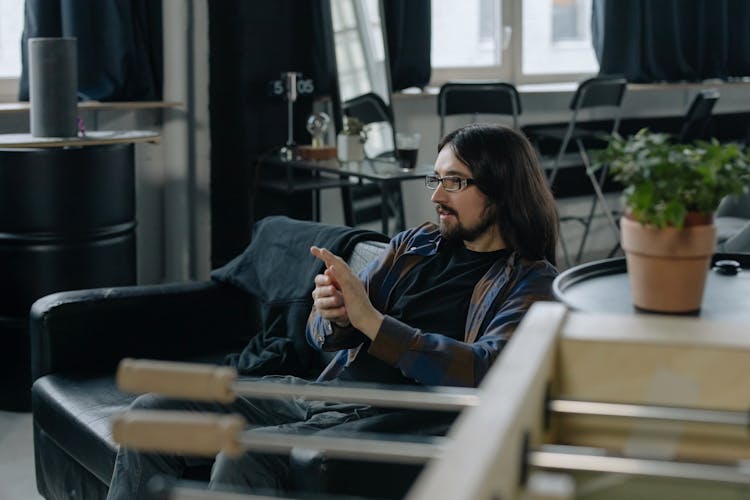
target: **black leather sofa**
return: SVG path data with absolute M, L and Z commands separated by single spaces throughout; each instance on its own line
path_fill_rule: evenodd
M 135 396 L 119 392 L 115 387 L 114 374 L 117 363 L 124 357 L 179 360 L 221 363 L 227 353 L 241 351 L 261 323 L 259 299 L 234 287 L 211 281 L 161 285 L 106 288 L 56 293 L 37 300 L 31 312 L 32 364 L 32 401 L 37 488 L 46 499 L 96 499 L 105 497 L 116 454 L 116 446 L 112 441 L 108 421 L 109 415 L 126 409 Z M 299 466 L 305 488 L 328 489 L 332 484 L 317 474 L 325 467 L 320 456 L 311 456 L 309 460 Z M 386 243 L 369 241 L 357 243 L 348 261 L 355 270 L 361 269 L 381 251 Z M 416 469 L 402 478 L 399 491 L 403 492 L 418 471 Z M 398 496 L 391 491 L 397 480 L 385 491 L 369 490 L 377 496 Z M 355 490 L 358 486 L 350 472 L 341 476 Z M 193 470 L 188 477 L 206 478 L 208 470 Z M 327 361 L 321 354 L 317 369 Z

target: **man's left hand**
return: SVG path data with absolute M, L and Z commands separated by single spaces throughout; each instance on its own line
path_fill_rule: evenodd
M 350 268 L 345 261 L 326 249 L 313 246 L 310 250 L 311 254 L 325 263 L 326 267 L 325 274 L 332 278 L 342 293 L 346 310 L 352 325 L 373 340 L 377 334 L 383 321 L 383 316 L 371 303 L 362 283 L 358 277 Z

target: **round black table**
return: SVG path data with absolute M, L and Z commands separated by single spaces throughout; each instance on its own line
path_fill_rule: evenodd
M 626 314 L 638 312 L 632 304 L 630 288 L 625 257 L 592 262 L 571 268 L 560 274 L 555 280 L 553 286 L 555 297 L 572 309 L 593 312 Z M 714 254 L 704 292 L 702 306 L 698 315 L 702 318 L 718 321 L 745 322 L 750 323 L 750 254 L 719 254 Z M 735 259 L 741 267 L 736 275 L 722 275 L 713 266 L 718 260 Z

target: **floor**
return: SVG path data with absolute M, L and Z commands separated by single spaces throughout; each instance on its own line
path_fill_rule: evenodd
M 31 500 L 43 498 L 36 491 L 34 468 L 31 413 L 0 412 L 0 500 Z M 598 215 L 595 220 L 584 253 L 584 261 L 605 258 L 613 247 L 616 241 L 603 215 Z M 567 199 L 560 206 L 560 215 L 571 215 L 587 213 L 590 197 Z M 568 243 L 569 250 L 574 254 L 582 231 L 582 226 L 577 222 L 567 222 L 562 225 L 561 231 Z M 614 195 L 607 195 L 611 208 L 618 207 L 618 197 Z M 565 268 L 561 253 L 557 264 L 561 270 Z
M 0 411 L 0 500 L 31 500 L 43 498 L 37 493 L 34 472 L 33 446 L 32 435 L 32 418 L 30 413 L 17 413 Z

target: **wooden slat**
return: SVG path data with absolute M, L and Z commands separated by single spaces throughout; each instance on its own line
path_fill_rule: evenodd
M 524 436 L 528 433 L 532 445 L 543 442 L 543 423 L 545 395 L 552 370 L 558 333 L 567 311 L 563 305 L 554 303 L 537 303 L 531 309 L 480 387 L 482 405 L 463 412 L 447 436 L 451 439 L 443 459 L 430 463 L 408 495 L 409 499 L 417 500 L 442 498 L 476 500 L 495 498 L 515 499 L 520 481 Z
M 747 325 L 712 323 L 696 318 L 643 315 L 619 316 L 571 313 L 563 329 L 556 375 L 556 396 L 569 399 L 694 407 L 721 410 L 747 411 L 750 407 L 750 385 L 746 382 L 750 369 L 750 329 Z M 602 417 L 565 416 L 556 419 L 557 443 L 608 448 L 618 453 L 704 461 L 750 459 L 750 439 L 746 428 L 702 424 L 658 423 Z

